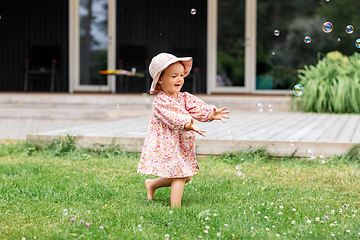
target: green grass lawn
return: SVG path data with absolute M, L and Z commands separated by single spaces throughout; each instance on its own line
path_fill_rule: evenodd
M 294 158 L 274 158 L 261 151 L 252 151 L 229 154 L 217 157 L 208 157 L 198 161 L 201 169 L 185 187 L 181 208 L 171 208 L 170 203 L 170 188 L 157 189 L 153 201 L 147 201 L 144 180 L 148 177 L 136 173 L 139 155 L 116 150 L 116 148 L 76 149 L 70 142 L 55 142 L 44 148 L 35 147 L 25 143 L 0 144 L 0 239 L 168 239 L 360 239 L 360 209 L 359 182 L 360 172 L 357 152 L 342 156 L 333 156 L 326 159 L 326 164 L 313 160 Z M 242 175 L 237 177 L 234 173 L 237 165 L 242 165 Z

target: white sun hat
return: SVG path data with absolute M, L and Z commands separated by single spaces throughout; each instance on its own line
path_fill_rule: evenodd
M 176 62 L 177 62 L 181 61 L 184 65 L 185 69 L 184 70 L 184 77 L 185 77 L 190 73 L 192 66 L 192 57 L 181 57 L 179 58 L 171 54 L 167 53 L 161 53 L 153 57 L 149 66 L 149 72 L 151 76 L 153 79 L 150 90 L 150 94 L 153 94 L 158 92 L 160 90 L 156 89 L 156 85 L 158 81 L 162 71 L 164 71 L 167 67 Z

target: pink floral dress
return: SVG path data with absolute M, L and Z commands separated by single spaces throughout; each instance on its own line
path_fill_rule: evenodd
M 149 127 L 142 151 L 137 173 L 148 174 L 170 178 L 179 178 L 196 175 L 196 169 L 199 169 L 195 154 L 195 143 L 194 145 L 195 133 L 192 131 L 186 131 L 184 127 L 186 123 L 190 122 L 192 118 L 204 122 L 208 121 L 208 114 L 213 110 L 214 106 L 208 105 L 198 98 L 188 92 L 178 93 L 178 99 L 170 96 L 160 90 L 153 102 L 153 115 L 151 118 Z

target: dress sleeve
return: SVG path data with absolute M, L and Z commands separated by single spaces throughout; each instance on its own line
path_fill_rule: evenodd
M 186 123 L 191 122 L 192 117 L 191 116 L 185 109 L 181 108 L 181 107 L 180 103 L 174 100 L 164 97 L 163 95 L 161 96 L 158 95 L 154 100 L 153 105 L 154 117 L 161 121 L 163 123 L 168 127 L 171 129 L 175 130 L 179 130 L 186 131 L 184 128 Z
M 206 122 L 210 121 L 208 118 L 208 116 L 213 110 L 215 106 L 206 104 L 205 102 L 193 95 L 187 92 L 184 92 L 184 94 L 186 105 L 186 110 L 190 113 L 193 118 L 197 120 L 202 122 Z

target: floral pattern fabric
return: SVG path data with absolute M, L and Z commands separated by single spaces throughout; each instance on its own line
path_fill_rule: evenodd
M 192 94 L 185 92 L 178 92 L 178 99 L 168 95 L 161 90 L 155 98 L 153 102 L 153 113 L 144 143 L 138 168 L 138 173 L 147 174 L 170 178 L 180 178 L 195 175 L 199 166 L 196 160 L 194 139 L 195 141 L 195 133 L 192 131 L 186 131 L 184 127 L 186 123 L 190 122 L 192 118 L 202 122 L 207 122 L 209 113 L 213 110 L 214 106 L 209 105 L 204 102 Z

